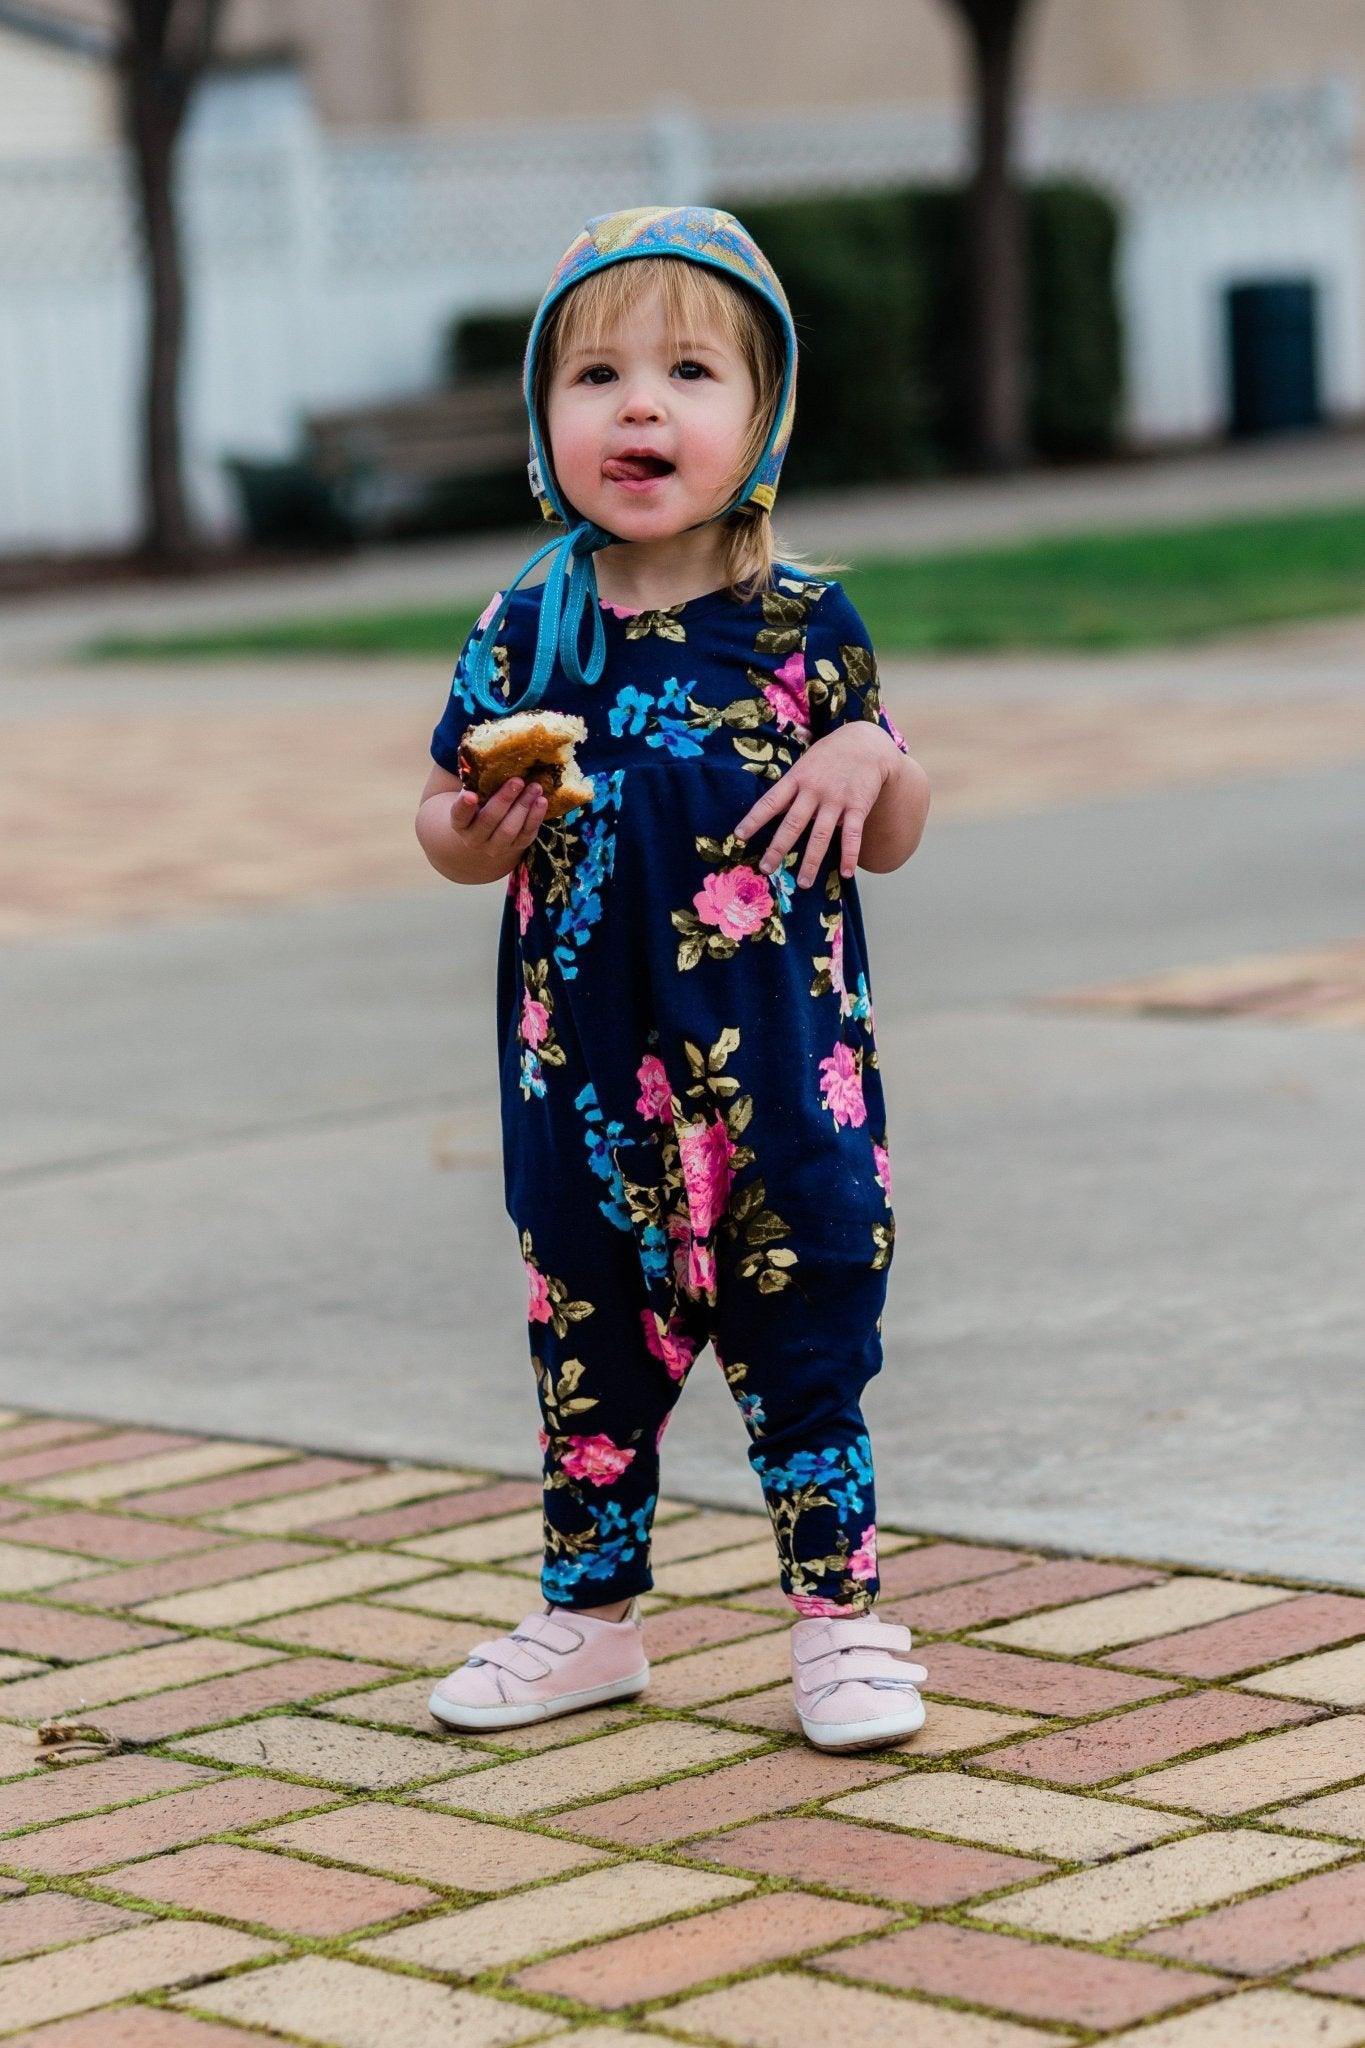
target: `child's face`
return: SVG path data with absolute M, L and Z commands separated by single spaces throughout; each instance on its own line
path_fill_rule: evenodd
M 579 514 L 629 542 L 665 539 L 718 513 L 739 485 L 738 465 L 756 405 L 755 382 L 740 351 L 720 332 L 689 334 L 686 347 L 670 352 L 662 296 L 658 292 L 638 306 L 629 324 L 591 349 L 578 347 L 557 364 L 546 400 L 552 463 L 563 495 Z M 671 466 L 660 474 L 660 463 L 626 459 L 629 450 L 644 450 Z

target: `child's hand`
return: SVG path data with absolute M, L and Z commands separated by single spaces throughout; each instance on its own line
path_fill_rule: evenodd
M 855 721 L 841 726 L 814 743 L 778 780 L 771 784 L 734 828 L 735 837 L 745 841 L 784 809 L 786 813 L 758 864 L 763 873 L 772 873 L 810 823 L 810 838 L 797 875 L 798 886 L 808 887 L 815 881 L 836 828 L 841 828 L 841 871 L 846 879 L 855 873 L 865 822 L 900 754 L 884 728 L 870 721 Z
M 481 804 L 471 791 L 460 791 L 451 801 L 449 815 L 456 879 L 472 883 L 502 879 L 509 874 L 538 832 L 546 814 L 547 796 L 538 784 L 511 777 Z

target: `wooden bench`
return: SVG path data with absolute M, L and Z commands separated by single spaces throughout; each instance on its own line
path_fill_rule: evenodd
M 352 526 L 361 533 L 382 526 L 388 514 L 417 500 L 433 484 L 462 481 L 525 468 L 529 453 L 529 431 L 519 371 L 501 371 L 463 377 L 452 385 L 408 399 L 311 414 L 303 422 L 304 453 L 310 470 L 336 493 Z

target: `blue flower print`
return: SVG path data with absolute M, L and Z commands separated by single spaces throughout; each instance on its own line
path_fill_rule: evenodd
M 547 1598 L 565 1600 L 575 1586 L 584 1580 L 609 1580 L 648 1543 L 650 1520 L 657 1496 L 652 1495 L 628 1516 L 617 1502 L 585 1503 L 593 1524 L 592 1533 L 581 1539 L 588 1546 L 576 1557 L 556 1559 L 545 1564 L 541 1576 L 542 1589 Z
M 535 1049 L 528 1046 L 523 1049 L 520 1070 L 520 1085 L 524 1096 L 528 1099 L 532 1095 L 543 1098 L 546 1092 L 546 1085 L 541 1061 Z
M 646 745 L 665 748 L 670 755 L 676 758 L 687 758 L 700 755 L 703 751 L 701 743 L 683 721 L 672 717 L 660 717 L 657 721 L 655 730 L 646 736 Z
M 550 921 L 558 942 L 553 948 L 554 958 L 566 980 L 577 977 L 576 952 L 584 946 L 603 913 L 603 886 L 613 873 L 616 845 L 615 813 L 619 809 L 625 773 L 619 769 L 609 776 L 596 779 L 597 786 L 581 830 L 581 846 L 567 903 L 550 913 Z M 581 806 L 566 815 L 565 826 L 572 826 L 585 809 Z
M 615 705 L 608 712 L 609 729 L 618 737 L 626 733 L 637 735 L 642 732 L 654 699 L 628 684 L 618 694 Z
M 671 1270 L 671 1258 L 669 1242 L 665 1233 L 659 1226 L 651 1224 L 643 1228 L 640 1234 L 640 1257 L 647 1279 L 651 1281 L 663 1281 Z
M 740 1394 L 737 1398 L 737 1404 L 746 1425 L 751 1432 L 762 1429 L 765 1417 L 760 1397 L 753 1394 Z
M 785 1495 L 816 1487 L 827 1487 L 832 1503 L 843 1518 L 861 1514 L 864 1503 L 862 1488 L 872 1485 L 873 1474 L 870 1439 L 864 1434 L 850 1443 L 844 1453 L 832 1446 L 820 1451 L 796 1451 L 785 1465 L 770 1467 L 761 1455 L 752 1461 L 765 1494 Z
M 612 1144 L 622 1136 L 624 1127 L 620 1120 L 605 1121 L 593 1083 L 588 1082 L 575 1099 L 575 1106 L 585 1117 L 584 1141 L 587 1149 L 589 1170 L 609 1187 L 610 1198 L 599 1201 L 600 1212 L 617 1228 L 627 1232 L 631 1227 L 622 1178 L 612 1150 Z

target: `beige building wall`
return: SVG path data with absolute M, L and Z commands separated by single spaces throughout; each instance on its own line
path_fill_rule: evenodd
M 962 45 L 949 0 L 228 0 L 224 46 L 230 56 L 300 53 L 324 122 L 339 128 L 630 115 L 663 99 L 684 99 L 704 111 L 784 110 L 904 100 L 929 104 L 959 101 L 964 77 Z M 1192 93 L 1342 75 L 1355 82 L 1365 104 L 1365 0 L 1035 0 L 1024 40 L 1024 89 L 1035 99 L 1069 101 Z M 32 105 L 63 99 L 75 78 L 90 92 L 89 67 L 28 41 L 29 63 L 40 78 Z M 120 18 L 112 0 L 61 0 L 64 14 L 111 32 Z M 33 128 L 22 91 L 0 72 L 0 105 Z M 64 133 L 67 116 L 55 108 L 51 132 Z
M 594 116 L 631 112 L 660 98 L 683 97 L 702 109 L 727 112 L 902 100 L 936 103 L 959 98 L 964 74 L 962 44 L 948 0 L 721 0 L 484 0 L 390 0 L 388 11 L 403 68 L 401 99 L 410 120 L 436 124 L 482 118 Z M 1035 0 L 1024 38 L 1024 84 L 1032 97 L 1063 101 L 1187 93 L 1346 74 L 1365 88 L 1365 0 L 1039 0 Z

